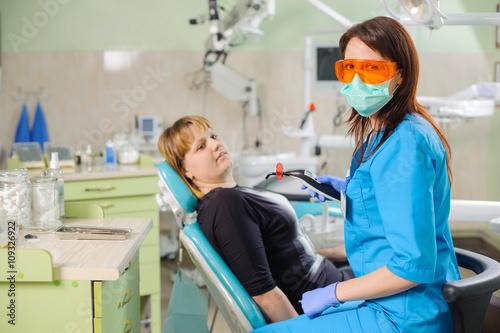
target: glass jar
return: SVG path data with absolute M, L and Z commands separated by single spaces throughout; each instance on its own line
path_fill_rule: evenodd
M 53 232 L 62 224 L 60 220 L 60 210 L 58 201 L 59 197 L 57 182 L 57 178 L 44 176 L 31 177 L 31 220 L 29 225 L 23 227 L 23 229 L 28 229 L 30 232 L 39 233 Z
M 12 235 L 16 235 L 20 227 L 30 222 L 31 204 L 30 185 L 27 177 L 28 171 L 23 169 L 20 170 L 0 170 L 0 247 L 6 247 Z

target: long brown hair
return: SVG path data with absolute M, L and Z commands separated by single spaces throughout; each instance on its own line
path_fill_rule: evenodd
M 421 116 L 431 124 L 438 135 L 446 152 L 446 162 L 450 186 L 452 182 L 452 174 L 450 164 L 451 152 L 449 144 L 443 132 L 421 104 L 417 102 L 416 95 L 419 72 L 419 64 L 418 55 L 414 44 L 406 29 L 396 20 L 386 17 L 376 17 L 349 28 L 340 39 L 339 46 L 342 58 L 344 59 L 347 45 L 352 38 L 358 38 L 365 44 L 383 57 L 399 64 L 399 68 L 402 78 L 402 83 L 394 92 L 394 96 L 377 114 L 377 120 L 385 126 L 381 139 L 375 148 L 366 156 L 363 150 L 363 142 L 370 129 L 370 118 L 359 115 L 353 108 L 346 123 L 351 124 L 348 133 L 354 136 L 356 144 L 355 152 L 361 150 L 360 162 L 364 161 L 379 149 L 386 140 L 390 137 L 397 127 L 404 119 L 407 114 L 417 114 Z
M 158 147 L 160 152 L 193 192 L 197 198 L 201 198 L 203 195 L 190 179 L 186 178 L 184 174 L 183 161 L 185 156 L 189 150 L 190 146 L 194 139 L 189 126 L 192 125 L 196 126 L 201 132 L 205 132 L 208 129 L 213 129 L 213 127 L 209 120 L 199 116 L 186 116 L 179 119 L 171 126 L 165 130 L 159 138 Z

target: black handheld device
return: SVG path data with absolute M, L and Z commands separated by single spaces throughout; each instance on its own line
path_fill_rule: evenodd
M 280 169 L 280 164 L 278 164 L 276 172 L 271 172 L 266 175 L 265 179 L 267 179 L 272 175 L 277 175 L 278 180 L 282 180 L 283 176 L 287 176 L 295 178 L 301 181 L 305 186 L 314 191 L 318 193 L 331 200 L 341 201 L 341 195 L 339 191 L 338 191 L 328 184 L 322 183 L 316 180 L 316 175 L 308 170 L 297 170 L 283 171 L 282 165 Z

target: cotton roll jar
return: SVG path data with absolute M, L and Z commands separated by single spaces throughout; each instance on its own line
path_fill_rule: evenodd
M 30 183 L 27 178 L 28 171 L 24 169 L 19 170 L 0 170 L 0 248 L 7 246 L 12 237 L 13 233 L 17 234 L 18 229 L 22 226 L 30 223 L 31 203 Z
M 57 183 L 57 178 L 53 177 L 48 177 L 42 174 L 41 176 L 33 177 L 31 179 L 31 220 L 28 226 L 27 224 L 22 228 L 34 233 L 44 233 L 53 232 L 63 224 L 60 220 L 59 195 Z

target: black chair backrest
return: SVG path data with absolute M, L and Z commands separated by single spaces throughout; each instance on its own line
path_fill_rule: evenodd
M 452 315 L 454 330 L 455 333 L 464 333 L 481 332 L 482 327 L 486 312 L 493 292 L 500 289 L 500 263 L 486 256 L 466 250 L 455 248 L 458 265 L 472 271 L 477 275 L 468 278 L 446 283 L 442 289 L 442 293 L 449 306 Z

